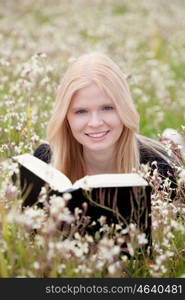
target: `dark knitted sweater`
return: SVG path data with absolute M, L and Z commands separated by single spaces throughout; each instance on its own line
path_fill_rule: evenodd
M 143 145 L 139 144 L 140 154 L 140 162 L 141 164 L 145 164 L 149 163 L 150 165 L 153 161 L 157 161 L 157 165 L 158 171 L 162 178 L 168 177 L 172 180 L 171 187 L 174 188 L 174 192 L 172 193 L 171 198 L 174 198 L 175 196 L 176 181 L 174 173 L 174 169 L 162 158 L 154 152 L 153 152 L 145 147 Z M 20 170 L 20 178 L 22 190 L 23 190 L 23 187 L 28 186 L 33 182 L 34 182 L 34 187 L 26 198 L 23 206 L 32 205 L 36 202 L 39 194 L 43 185 L 44 185 L 44 181 L 36 176 L 32 173 L 23 167 L 21 165 Z M 51 147 L 47 144 L 42 144 L 35 150 L 34 155 L 36 157 L 47 163 L 50 163 L 52 155 Z

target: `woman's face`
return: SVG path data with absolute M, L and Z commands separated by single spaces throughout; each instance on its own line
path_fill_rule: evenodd
M 115 106 L 111 99 L 95 84 L 93 83 L 87 87 L 80 89 L 73 97 L 68 110 L 67 117 L 72 133 L 74 137 L 79 143 L 83 145 L 84 149 L 98 152 L 99 151 L 105 151 L 110 149 L 114 149 L 115 145 L 119 138 L 122 132 L 123 128 L 123 124 L 118 114 Z

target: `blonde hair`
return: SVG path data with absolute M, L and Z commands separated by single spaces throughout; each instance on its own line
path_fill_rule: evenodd
M 51 118 L 49 121 L 47 131 L 47 139 L 51 147 L 53 153 L 52 158 L 52 165 L 69 177 L 72 182 L 84 176 L 85 165 L 82 146 L 73 136 L 66 117 L 72 98 L 77 91 L 89 85 L 93 82 L 107 94 L 115 104 L 118 113 L 124 125 L 122 133 L 116 145 L 116 165 L 118 173 L 130 173 L 133 169 L 138 170 L 140 163 L 140 156 L 138 144 L 138 140 L 157 152 L 156 147 L 160 148 L 159 143 L 154 143 L 150 140 L 137 134 L 139 129 L 139 115 L 133 103 L 128 84 L 125 76 L 118 66 L 110 58 L 105 55 L 97 53 L 89 53 L 81 56 L 71 64 L 69 66 L 61 81 L 57 91 L 56 102 Z

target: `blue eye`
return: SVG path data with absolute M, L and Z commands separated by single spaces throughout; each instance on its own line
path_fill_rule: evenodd
M 102 109 L 106 111 L 114 110 L 113 109 L 113 107 L 111 106 L 104 106 Z
M 77 114 L 82 114 L 86 113 L 86 110 L 82 109 L 78 110 L 74 113 Z

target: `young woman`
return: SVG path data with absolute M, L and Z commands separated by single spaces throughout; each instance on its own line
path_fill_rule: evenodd
M 34 155 L 52 165 L 64 173 L 73 182 L 86 175 L 110 173 L 130 173 L 134 171 L 139 171 L 141 164 L 150 164 L 156 160 L 159 174 L 162 178 L 169 177 L 172 181 L 172 187 L 175 187 L 175 179 L 173 165 L 175 159 L 168 156 L 162 144 L 139 134 L 139 115 L 134 105 L 125 76 L 118 66 L 107 56 L 97 53 L 91 53 L 83 55 L 70 64 L 60 83 L 58 88 L 55 106 L 48 124 L 47 133 L 47 138 L 48 144 L 42 144 L 36 150 Z M 32 191 L 26 200 L 26 205 L 32 204 L 36 201 L 43 183 L 40 181 L 37 186 L 37 191 Z

